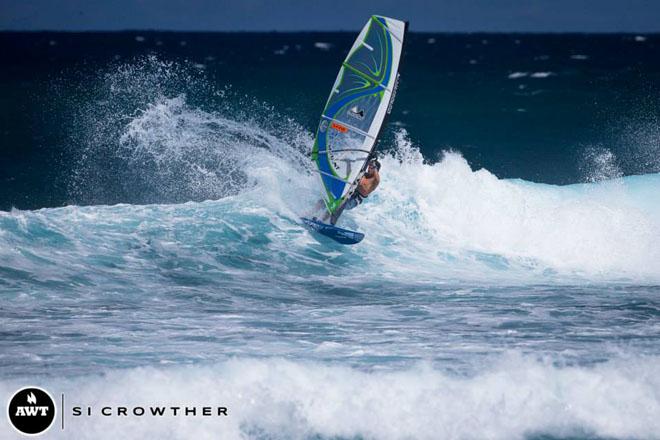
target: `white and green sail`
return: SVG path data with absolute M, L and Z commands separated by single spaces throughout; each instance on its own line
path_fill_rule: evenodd
M 357 183 L 364 173 L 368 158 L 374 151 L 378 137 L 386 116 L 390 112 L 397 85 L 399 64 L 408 23 L 402 21 L 380 16 L 372 16 L 360 33 L 343 63 L 322 114 L 311 156 L 317 167 L 323 187 L 323 197 L 328 213 L 333 215 L 356 189 Z

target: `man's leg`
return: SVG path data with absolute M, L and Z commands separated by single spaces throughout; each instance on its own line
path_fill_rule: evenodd
M 343 212 L 345 210 L 349 210 L 353 209 L 359 205 L 361 201 L 355 193 L 351 198 L 340 206 L 332 215 L 330 219 L 331 225 L 335 225 L 339 217 Z
M 345 202 L 344 209 L 349 210 L 353 209 L 358 206 L 359 203 L 357 198 L 354 194 L 346 203 Z

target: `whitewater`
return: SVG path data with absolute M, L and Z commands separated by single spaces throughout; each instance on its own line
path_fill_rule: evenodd
M 184 96 L 155 93 L 139 111 L 92 125 L 71 184 L 72 192 L 94 196 L 103 191 L 100 176 L 109 170 L 139 202 L 0 212 L 0 288 L 3 293 L 0 394 L 8 396 L 28 379 L 86 404 L 128 405 L 217 403 L 229 407 L 230 417 L 206 420 L 166 418 L 156 423 L 135 416 L 123 420 L 67 417 L 66 422 L 77 438 L 398 438 L 497 439 L 528 438 L 660 438 L 660 320 L 660 174 L 637 175 L 562 186 L 499 178 L 486 169 L 473 169 L 458 151 L 447 148 L 436 157 L 424 158 L 404 128 L 396 129 L 389 144 L 381 145 L 382 185 L 359 209 L 344 214 L 342 224 L 367 233 L 362 244 L 348 248 L 314 235 L 301 226 L 299 218 L 317 201 L 319 183 L 308 156 L 313 134 L 268 110 L 253 118 L 234 112 L 201 110 Z M 112 114 L 114 106 L 101 102 L 95 114 Z M 53 438 L 67 438 L 67 432 L 52 431 Z M 114 144 L 99 140 L 112 131 Z M 0 428 L 9 433 L 4 416 Z M 116 86 L 121 73 L 109 79 Z

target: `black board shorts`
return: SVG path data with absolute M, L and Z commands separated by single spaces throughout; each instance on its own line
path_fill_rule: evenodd
M 346 203 L 344 207 L 344 209 L 350 210 L 353 209 L 358 206 L 363 202 L 366 197 L 362 196 L 357 190 L 352 196 Z

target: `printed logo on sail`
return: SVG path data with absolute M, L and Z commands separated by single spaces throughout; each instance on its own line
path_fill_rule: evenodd
M 53 399 L 47 391 L 37 387 L 26 387 L 17 391 L 10 399 L 7 409 L 7 413 L 10 423 L 19 433 L 27 435 L 37 435 L 42 433 L 49 429 L 56 417 L 56 407 Z
M 358 106 L 353 106 L 348 112 L 349 115 L 359 120 L 363 120 L 365 116 L 365 110 L 357 107 Z
M 335 122 L 334 121 L 331 125 L 332 128 L 342 133 L 346 133 L 348 131 L 347 127 Z

